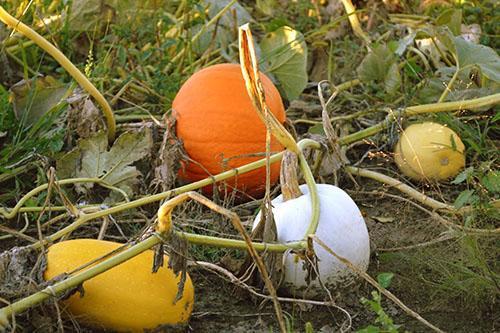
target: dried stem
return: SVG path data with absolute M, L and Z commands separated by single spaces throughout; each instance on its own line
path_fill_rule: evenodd
M 197 192 L 186 192 L 164 203 L 160 208 L 158 212 L 158 220 L 157 231 L 161 233 L 166 233 L 170 232 L 172 227 L 171 212 L 177 205 L 189 199 L 194 200 L 204 205 L 214 211 L 229 218 L 234 227 L 240 234 L 243 238 L 247 247 L 247 250 L 256 264 L 260 272 L 266 287 L 271 295 L 280 328 L 283 333 L 287 333 L 285 323 L 280 303 L 277 299 L 277 295 L 276 290 L 270 278 L 265 265 L 262 259 L 257 252 L 250 237 L 242 225 L 239 216 L 235 213 L 227 209 L 216 204 Z
M 365 177 L 384 183 L 408 195 L 417 201 L 433 209 L 449 211 L 450 212 L 463 214 L 471 211 L 474 207 L 468 206 L 457 209 L 454 206 L 438 201 L 403 183 L 401 181 L 377 172 L 360 168 L 351 166 L 346 166 L 345 169 L 348 173 Z M 500 200 L 491 201 L 492 207 L 500 208 Z M 448 223 L 454 225 L 454 224 L 450 222 Z
M 296 154 L 290 151 L 285 151 L 281 164 L 280 175 L 280 180 L 281 190 L 283 201 L 286 201 L 297 198 L 303 195 L 299 187 L 297 173 L 298 159 Z
M 307 233 L 304 237 L 311 233 L 315 233 L 319 222 L 320 208 L 320 203 L 315 181 L 313 175 L 304 155 L 292 136 L 268 109 L 265 99 L 265 95 L 259 75 L 256 56 L 253 44 L 252 33 L 247 23 L 239 28 L 239 39 L 240 61 L 242 72 L 245 82 L 247 92 L 259 117 L 267 124 L 269 124 L 273 135 L 285 148 L 297 154 L 306 183 L 309 189 L 311 200 L 312 214 Z

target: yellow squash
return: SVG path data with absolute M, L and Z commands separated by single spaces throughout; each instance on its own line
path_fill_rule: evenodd
M 402 173 L 411 178 L 417 180 L 444 180 L 456 176 L 465 165 L 464 145 L 458 135 L 451 129 L 443 125 L 431 122 L 425 122 L 423 123 L 410 125 L 401 134 L 399 141 L 396 145 L 394 155 L 395 161 Z
M 83 298 L 78 292 L 63 302 L 72 315 L 88 324 L 117 331 L 141 332 L 145 329 L 152 329 L 164 324 L 176 325 L 185 324 L 188 320 L 192 310 L 194 299 L 193 285 L 188 275 L 186 280 L 182 298 L 174 303 L 177 292 L 180 275 L 176 277 L 172 270 L 164 266 L 156 274 L 151 271 L 154 253 L 149 250 L 83 283 L 85 292 Z M 118 243 L 88 239 L 80 239 L 60 242 L 49 247 L 47 259 L 48 265 L 43 277 L 48 280 L 60 274 L 71 271 L 122 246 Z M 165 257 L 165 264 L 169 259 Z

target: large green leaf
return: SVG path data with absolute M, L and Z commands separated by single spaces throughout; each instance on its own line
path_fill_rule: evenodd
M 444 11 L 440 14 L 436 20 L 436 24 L 440 26 L 447 26 L 453 34 L 453 35 L 457 36 L 461 34 L 462 13 L 461 9 L 450 8 L 450 9 Z
M 28 80 L 23 80 L 11 87 L 11 97 L 16 117 L 26 125 L 31 125 L 35 123 L 49 111 L 61 103 L 70 92 L 70 88 L 68 84 L 64 84 L 49 76 L 44 77 L 39 77 Z
M 87 139 L 83 139 L 78 142 L 78 147 L 65 155 L 61 159 L 57 161 L 57 173 L 60 178 L 70 178 L 74 177 L 91 178 L 99 178 L 103 180 L 108 184 L 119 188 L 125 191 L 128 195 L 132 194 L 134 186 L 138 183 L 138 177 L 142 174 L 131 164 L 145 157 L 150 153 L 152 145 L 152 137 L 150 131 L 145 130 L 140 132 L 127 132 L 119 136 L 109 151 L 107 149 L 107 136 L 105 132 L 101 131 L 94 136 Z M 87 183 L 76 187 L 81 192 L 86 192 L 92 188 L 93 184 Z
M 251 15 L 248 12 L 239 2 L 235 2 L 220 18 L 218 24 L 223 26 L 227 28 L 234 28 L 246 23 L 250 22 L 252 19 Z M 218 14 L 219 12 L 231 2 L 231 0 L 204 0 L 203 2 L 209 7 L 208 12 L 208 17 L 211 18 Z
M 236 1 L 219 19 L 216 25 L 213 24 L 207 27 L 205 27 L 206 22 L 199 23 L 191 28 L 191 35 L 197 34 L 201 29 L 205 29 L 197 40 L 192 45 L 193 50 L 199 55 L 203 54 L 212 44 L 215 44 L 217 48 L 221 48 L 221 53 L 231 53 L 232 50 L 229 46 L 233 43 L 237 43 L 237 35 L 236 31 L 237 27 L 249 22 L 252 21 L 252 17 L 244 7 Z M 208 8 L 207 13 L 207 18 L 211 19 L 217 15 L 225 7 L 230 3 L 230 0 L 203 0 L 203 5 Z
M 496 82 L 500 82 L 500 58 L 494 50 L 486 46 L 469 42 L 461 37 L 455 37 L 454 42 L 457 56 L 461 70 L 467 67 L 475 67 L 480 69 L 482 74 L 489 79 Z
M 283 26 L 273 32 L 266 35 L 260 44 L 264 65 L 263 69 L 265 73 L 270 73 L 275 76 L 279 84 L 286 96 L 288 100 L 292 100 L 297 99 L 307 85 L 308 77 L 306 69 L 307 59 L 307 47 L 303 35 L 299 32 L 287 26 Z

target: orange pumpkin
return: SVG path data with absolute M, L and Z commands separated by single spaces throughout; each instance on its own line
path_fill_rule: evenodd
M 181 179 L 192 182 L 250 163 L 264 157 L 266 132 L 265 126 L 257 114 L 247 93 L 239 64 L 219 64 L 202 69 L 190 77 L 183 85 L 173 101 L 173 114 L 176 119 L 176 129 L 177 135 L 183 142 L 185 150 L 191 159 L 197 163 L 184 161 L 179 173 Z M 260 196 L 265 190 L 265 166 L 254 171 L 236 176 L 226 181 L 228 193 L 236 188 L 251 196 Z M 268 77 L 261 73 L 260 75 L 266 96 L 266 101 L 271 111 L 282 124 L 286 118 L 282 99 L 277 89 Z M 271 182 L 275 183 L 279 176 L 280 163 L 272 163 L 271 168 Z M 283 151 L 283 147 L 276 139 L 272 138 L 271 145 L 271 152 Z M 207 186 L 204 191 L 210 193 L 213 186 Z M 219 184 L 219 189 L 224 190 L 223 184 Z

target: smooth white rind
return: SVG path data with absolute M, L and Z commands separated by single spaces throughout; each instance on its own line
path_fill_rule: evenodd
M 368 267 L 370 252 L 369 236 L 365 222 L 359 209 L 349 195 L 339 188 L 329 184 L 318 184 L 317 188 L 320 199 L 320 218 L 316 235 L 321 240 L 337 254 L 347 259 L 361 270 L 366 271 Z M 284 243 L 303 239 L 309 224 L 311 215 L 311 206 L 309 192 L 306 185 L 300 185 L 303 196 L 283 202 L 282 195 L 272 200 L 274 217 L 276 224 L 279 243 Z M 355 273 L 315 242 L 314 248 L 319 261 L 319 271 L 321 280 L 326 287 L 331 288 L 341 287 L 350 283 L 357 277 Z M 313 280 L 308 288 L 305 280 L 307 272 L 303 268 L 303 261 L 292 254 L 285 254 L 284 276 L 283 286 L 291 288 L 298 294 L 307 289 L 309 294 L 313 295 L 319 291 L 320 285 L 318 279 Z M 254 221 L 254 229 L 260 219 L 260 212 Z

